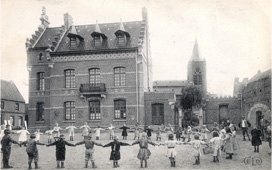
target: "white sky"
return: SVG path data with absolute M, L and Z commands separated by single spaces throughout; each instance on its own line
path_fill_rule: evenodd
M 197 37 L 201 57 L 205 58 L 207 62 L 207 69 L 208 91 L 212 93 L 231 95 L 233 91 L 233 87 L 234 77 L 242 78 L 246 77 L 250 78 L 257 73 L 258 70 L 265 71 L 271 67 L 270 59 L 271 55 L 271 2 L 267 0 L 169 0 L 139 0 L 135 1 L 121 0 L 27 0 L 1 0 L 1 79 L 7 80 L 11 80 L 16 84 L 26 101 L 28 103 L 28 72 L 26 68 L 26 62 L 27 58 L 25 48 L 25 40 L 33 35 L 40 24 L 40 16 L 42 11 L 42 7 L 46 6 L 46 12 L 49 17 L 50 27 L 57 27 L 63 25 L 63 14 L 67 12 L 72 16 L 75 25 L 90 24 L 94 24 L 98 19 L 98 23 L 120 22 L 121 17 L 123 22 L 130 21 L 142 21 L 141 8 L 145 6 L 148 9 L 151 46 L 151 52 L 153 63 L 153 80 L 187 80 L 187 64 L 191 56 L 195 38 Z

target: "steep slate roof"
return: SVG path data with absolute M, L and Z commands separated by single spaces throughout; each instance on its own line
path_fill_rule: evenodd
M 55 38 L 62 28 L 63 27 L 53 27 L 51 28 L 46 28 L 45 32 L 43 34 L 35 46 L 35 48 L 45 47 L 52 46 L 52 42 L 55 41 Z
M 24 102 L 25 104 L 25 101 L 21 94 L 14 83 L 11 81 L 9 81 L 1 80 L 1 99 L 10 100 L 20 102 Z
M 96 49 L 93 45 L 93 37 L 90 35 L 95 31 L 96 25 L 97 24 L 92 24 L 90 25 L 75 25 L 75 28 L 77 32 L 77 34 L 84 38 L 84 39 L 77 49 L 70 49 L 70 42 L 69 37 L 67 37 L 69 31 L 66 31 L 66 32 L 58 47 L 58 49 L 56 49 L 56 52 L 69 51 L 90 50 L 94 50 Z M 107 44 L 106 49 L 118 49 L 117 40 L 116 36 L 114 33 L 120 29 L 120 23 L 104 23 L 102 24 L 98 24 L 101 31 L 107 38 Z M 128 43 L 128 48 L 138 47 L 138 44 L 140 36 L 141 26 L 144 23 L 141 21 L 135 21 L 131 22 L 124 22 L 123 24 L 124 28 L 130 35 L 131 36 L 127 39 Z M 37 47 L 44 47 L 52 44 L 56 36 L 62 28 L 63 27 L 55 27 L 53 28 L 47 28 L 42 36 L 39 40 L 34 48 Z
M 188 84 L 187 80 L 182 81 L 178 80 L 171 80 L 167 81 L 153 81 L 153 87 L 159 86 L 158 87 L 164 86 L 167 87 L 165 86 L 171 87 L 175 87 L 184 86 L 188 85 Z
M 258 73 L 251 78 L 248 82 L 249 83 L 260 80 L 261 79 L 268 77 L 271 77 L 271 69 L 268 70 L 261 73 Z

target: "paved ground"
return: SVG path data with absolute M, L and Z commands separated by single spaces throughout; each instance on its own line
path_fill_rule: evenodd
M 238 140 L 240 148 L 233 157 L 233 160 L 225 160 L 226 154 L 223 153 L 219 163 L 211 163 L 212 155 L 205 155 L 201 156 L 201 164 L 197 166 L 193 165 L 194 161 L 191 152 L 191 145 L 178 145 L 177 150 L 178 154 L 176 160 L 176 168 L 171 167 L 168 158 L 164 156 L 165 150 L 166 150 L 165 146 L 160 146 L 157 148 L 150 145 L 150 150 L 152 154 L 148 162 L 148 169 L 189 169 L 241 169 L 239 170 L 248 169 L 271 169 L 271 156 L 268 155 L 269 150 L 268 143 L 264 142 L 260 149 L 260 153 L 254 153 L 250 141 L 242 141 L 241 136 L 238 136 Z M 118 168 L 112 168 L 112 163 L 109 159 L 110 153 L 110 147 L 106 148 L 95 146 L 95 161 L 98 168 L 96 169 L 141 169 L 139 166 L 140 161 L 136 158 L 139 148 L 137 144 L 133 146 L 125 146 L 121 147 L 121 160 L 119 161 L 120 167 Z M 66 147 L 66 154 L 65 169 L 84 169 L 84 154 L 85 150 L 84 145 L 73 147 Z M 38 146 L 40 159 L 39 160 L 39 166 L 43 169 L 56 169 L 55 152 L 55 146 L 48 147 L 44 146 Z M 12 145 L 12 151 L 10 163 L 16 169 L 28 169 L 27 161 L 28 159 L 25 151 L 25 147 L 20 147 L 17 145 Z M 107 133 L 102 133 L 100 143 L 105 144 L 109 142 Z M 134 134 L 129 132 L 127 143 L 131 144 L 133 141 Z M 75 139 L 72 143 L 76 143 L 82 139 L 81 134 L 76 134 Z M 45 143 L 47 142 L 46 135 L 41 135 L 41 142 Z M 262 161 L 260 165 L 255 165 L 256 161 L 256 158 L 261 158 Z M 17 140 L 18 138 L 17 134 L 12 134 L 13 138 Z M 166 139 L 165 134 L 163 134 L 163 141 Z M 155 140 L 155 136 L 153 136 L 151 140 Z M 245 158 L 247 158 L 247 164 L 245 164 Z M 121 134 L 119 133 L 119 139 L 121 139 Z M 66 133 L 65 138 L 69 140 Z

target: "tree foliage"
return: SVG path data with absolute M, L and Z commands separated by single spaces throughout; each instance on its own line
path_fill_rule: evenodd
M 195 86 L 187 86 L 183 88 L 181 92 L 182 93 L 181 98 L 180 106 L 181 106 L 183 110 L 188 110 L 188 109 L 192 110 L 193 107 L 199 107 L 201 105 L 202 99 L 202 93 L 200 89 Z

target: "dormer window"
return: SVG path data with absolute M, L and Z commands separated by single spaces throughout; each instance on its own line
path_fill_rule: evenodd
M 126 38 L 124 34 L 119 34 L 118 37 L 118 45 L 121 46 L 125 46 L 126 44 Z
M 101 40 L 101 36 L 95 36 L 94 39 L 94 46 L 97 47 L 101 47 L 101 43 L 102 45 Z
M 83 37 L 82 37 L 78 34 L 75 26 L 71 26 L 70 30 L 67 36 L 68 37 L 70 38 L 70 49 L 77 49 L 78 47 L 81 42 L 82 41 L 84 40 Z
M 71 37 L 70 40 L 70 47 L 71 49 L 75 49 L 77 47 L 76 38 L 75 37 Z
M 121 20 L 120 25 L 119 29 L 115 32 L 115 33 L 117 40 L 117 46 L 122 47 L 123 47 L 127 46 L 130 36 L 130 34 L 126 31 L 122 22 Z

